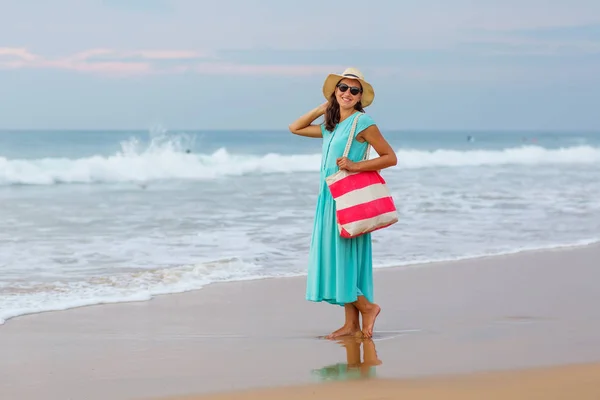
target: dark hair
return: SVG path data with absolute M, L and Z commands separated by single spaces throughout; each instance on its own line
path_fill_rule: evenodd
M 326 130 L 332 132 L 340 120 L 340 108 L 335 95 L 335 90 L 330 98 L 329 103 L 326 109 L 324 117 Z M 364 110 L 361 101 L 359 101 L 354 105 L 355 110 L 359 111 L 364 112 Z

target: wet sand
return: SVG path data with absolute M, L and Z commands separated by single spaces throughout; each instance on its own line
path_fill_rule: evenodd
M 320 400 L 348 399 L 365 400 L 395 400 L 400 399 L 423 400 L 531 400 L 535 399 L 552 400 L 574 399 L 581 400 L 600 400 L 600 364 L 582 364 L 556 367 L 504 371 L 488 373 L 477 373 L 459 376 L 428 378 L 385 380 L 380 379 L 356 380 L 342 383 L 305 385 L 292 387 L 263 389 L 212 395 L 177 397 L 164 400 L 303 400 L 307 399 Z
M 159 297 L 149 302 L 104 305 L 19 317 L 0 327 L 0 392 L 3 399 L 87 399 L 138 399 L 244 391 L 243 396 L 251 396 L 252 389 L 273 388 L 292 394 L 299 390 L 312 390 L 327 396 L 327 391 L 371 394 L 371 386 L 408 389 L 427 378 L 426 387 L 434 387 L 442 375 L 512 370 L 519 376 L 525 376 L 521 369 L 570 364 L 600 362 L 600 245 L 582 247 L 379 270 L 375 273 L 376 300 L 382 307 L 372 344 L 379 364 L 368 369 L 370 379 L 356 381 L 356 371 L 347 370 L 357 350 L 318 338 L 342 325 L 343 309 L 304 301 L 304 277 L 214 284 L 198 291 Z M 584 388 L 586 374 L 597 374 L 598 367 L 590 364 L 581 375 L 562 372 L 552 376 L 571 375 L 575 386 Z M 484 390 L 479 398 L 491 399 L 489 390 L 472 381 L 460 378 L 465 391 Z M 289 385 L 307 385 L 304 389 L 289 389 Z M 540 381 L 559 382 L 548 375 Z M 362 397 L 387 399 L 384 391 L 378 397 Z

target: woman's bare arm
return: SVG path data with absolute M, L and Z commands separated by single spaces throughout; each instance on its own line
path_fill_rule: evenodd
M 370 160 L 366 160 L 358 162 L 353 162 L 346 158 L 342 157 L 338 158 L 337 163 L 340 169 L 345 169 L 352 172 L 369 171 L 378 171 L 393 166 L 397 165 L 397 158 L 394 150 L 383 136 L 376 125 L 371 125 L 359 134 L 356 139 L 359 141 L 367 141 L 377 153 L 380 156 Z
M 315 125 L 311 123 L 324 114 L 328 103 L 324 103 L 324 104 L 311 110 L 305 114 L 289 125 L 289 130 L 293 133 L 302 136 L 316 138 L 321 138 L 322 134 L 320 125 Z

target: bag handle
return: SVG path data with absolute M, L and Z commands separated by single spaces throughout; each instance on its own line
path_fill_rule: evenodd
M 354 139 L 354 135 L 356 127 L 358 120 L 361 115 L 361 113 L 359 113 L 354 119 L 345 149 L 343 155 L 343 157 L 348 157 L 349 152 L 352 142 Z M 370 149 L 371 145 L 367 143 L 367 146 L 363 160 L 367 160 L 369 157 Z

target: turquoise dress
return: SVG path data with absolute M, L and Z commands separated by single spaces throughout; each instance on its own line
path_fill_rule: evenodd
M 337 226 L 335 202 L 325 181 L 326 177 L 338 171 L 337 158 L 342 157 L 355 115 L 360 113 L 354 136 L 374 124 L 373 118 L 358 111 L 349 117 L 337 124 L 332 133 L 326 130 L 324 124 L 321 127 L 323 137 L 322 158 L 320 174 L 320 182 L 309 254 L 306 299 L 315 302 L 325 301 L 337 305 L 342 305 L 356 301 L 358 295 L 363 295 L 373 303 L 372 252 L 371 233 L 349 239 L 341 237 Z M 363 158 L 368 144 L 353 140 L 348 157 L 352 161 L 358 162 Z

